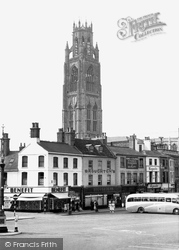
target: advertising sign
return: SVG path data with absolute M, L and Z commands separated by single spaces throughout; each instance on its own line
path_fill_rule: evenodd
M 129 157 L 131 158 L 127 158 L 126 161 L 126 168 L 129 169 L 138 169 L 138 158 L 137 158 Z

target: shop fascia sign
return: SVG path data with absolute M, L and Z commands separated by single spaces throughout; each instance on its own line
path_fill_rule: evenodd
M 162 184 L 161 183 L 159 184 L 153 183 L 155 184 L 148 184 L 148 186 L 146 187 L 151 188 L 161 188 Z
M 159 171 L 159 167 L 149 167 L 149 170 L 155 170 Z

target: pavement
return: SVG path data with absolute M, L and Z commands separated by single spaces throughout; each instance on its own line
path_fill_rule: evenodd
M 44 214 L 44 212 L 39 213 L 35 212 L 23 212 L 17 211 L 16 214 L 17 217 L 18 215 L 18 220 L 33 219 L 38 215 L 39 216 L 40 214 Z M 74 211 L 70 215 L 80 215 L 87 214 L 104 213 L 109 213 L 109 208 L 100 208 L 99 207 L 98 212 L 96 212 L 93 210 L 88 209 L 90 210 Z M 9 211 L 5 211 L 6 219 L 6 221 L 11 221 L 15 220 L 14 213 L 15 212 Z M 120 208 L 115 208 L 115 212 L 124 211 L 125 211 L 125 209 L 124 207 Z M 69 214 L 70 213 L 59 212 L 58 215 L 63 216 L 69 216 Z M 45 212 L 45 214 L 53 214 L 53 212 Z

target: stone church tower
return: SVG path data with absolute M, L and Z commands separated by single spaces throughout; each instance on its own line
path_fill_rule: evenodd
M 64 74 L 63 97 L 63 115 L 62 119 L 63 123 L 63 130 L 68 131 L 72 129 L 75 130 L 75 137 L 80 139 L 87 138 L 93 138 L 97 136 L 102 137 L 102 119 L 101 94 L 100 73 L 99 52 L 97 44 L 94 48 L 93 43 L 93 37 L 92 24 L 88 27 L 86 22 L 85 25 L 81 25 L 80 20 L 78 25 L 73 24 L 72 47 L 70 49 L 67 42 L 65 53 Z

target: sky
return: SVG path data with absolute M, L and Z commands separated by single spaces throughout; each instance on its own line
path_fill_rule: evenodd
M 38 122 L 41 129 L 40 136 L 41 140 L 57 141 L 57 130 L 62 127 L 62 113 L 65 49 L 67 40 L 70 48 L 72 44 L 73 23 L 93 23 L 93 44 L 98 43 L 99 53 L 99 59 L 101 66 L 102 101 L 103 119 L 103 131 L 108 137 L 117 136 L 128 136 L 135 134 L 141 139 L 147 136 L 152 138 L 165 137 L 177 137 L 179 125 L 178 104 L 178 71 L 179 45 L 178 22 L 178 0 L 121 0 L 99 1 L 71 0 L 67 1 L 55 0 L 0 0 L 0 103 L 0 134 L 2 134 L 2 127 L 4 123 L 4 132 L 9 134 L 11 150 L 18 150 L 20 143 L 29 143 L 30 137 L 30 130 L 33 122 Z M 159 20 L 166 24 L 160 34 L 153 35 L 139 41 L 135 41 L 134 37 L 122 40 L 117 37 L 118 28 L 118 20 L 129 17 L 136 19 L 159 12 Z

